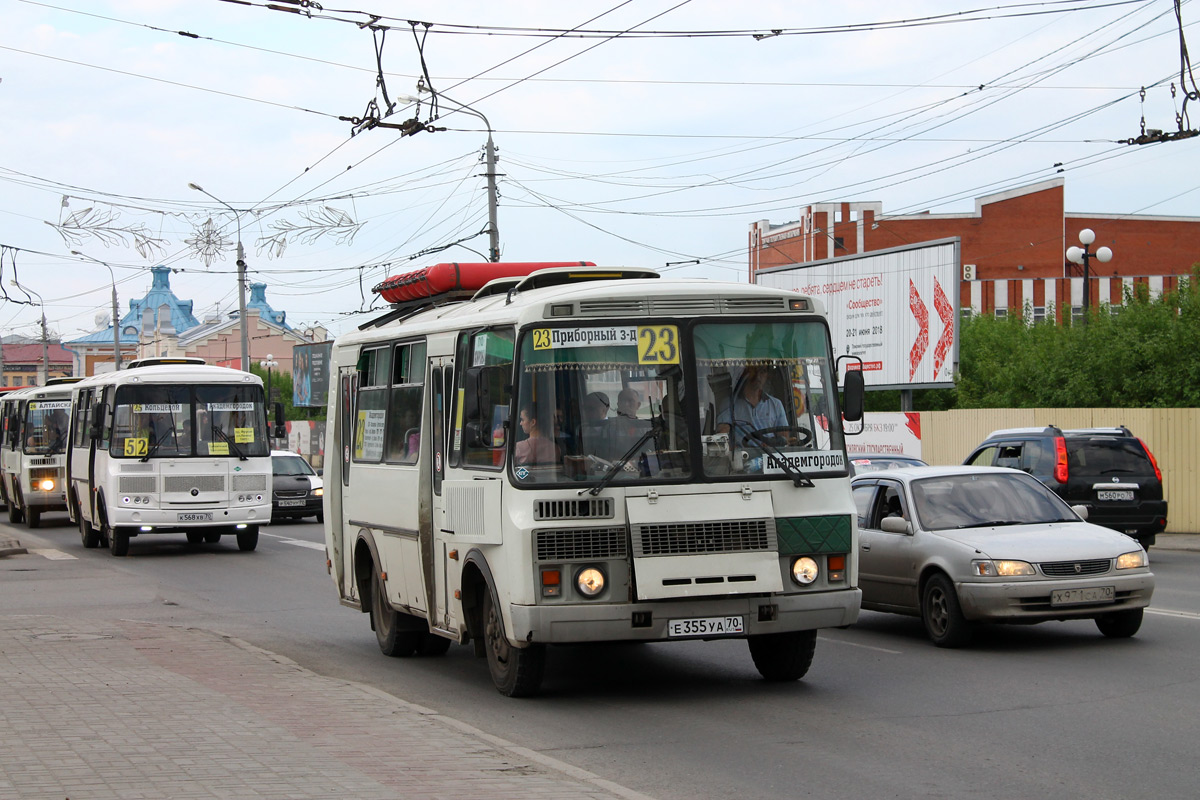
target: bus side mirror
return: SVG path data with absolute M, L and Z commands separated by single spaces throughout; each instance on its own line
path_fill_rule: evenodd
M 479 394 L 480 380 L 483 367 L 468 367 L 463 374 L 463 406 L 464 418 L 468 423 L 472 422 L 477 423 L 481 419 Z
M 847 421 L 856 422 L 862 420 L 864 409 L 865 380 L 861 370 L 848 370 L 844 378 L 843 393 L 843 418 Z
M 92 407 L 90 417 L 91 421 L 88 432 L 88 435 L 91 440 L 98 440 L 102 438 L 103 429 L 104 407 L 103 402 L 96 402 Z
M 275 418 L 272 436 L 277 439 L 286 438 L 287 434 L 282 401 L 274 403 L 274 416 Z

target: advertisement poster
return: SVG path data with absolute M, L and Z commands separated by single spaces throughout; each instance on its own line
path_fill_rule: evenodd
M 333 342 L 323 342 L 314 344 L 296 345 L 292 350 L 293 407 L 326 407 L 328 398 L 329 376 Z

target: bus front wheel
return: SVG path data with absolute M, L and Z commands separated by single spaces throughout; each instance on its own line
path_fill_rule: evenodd
M 754 664 L 764 679 L 775 682 L 794 681 L 804 677 L 810 667 L 815 650 L 816 630 L 808 630 L 750 636 L 747 641 Z
M 109 549 L 112 556 L 121 557 L 128 555 L 129 545 L 129 532 L 116 528 L 111 528 L 108 532 Z
M 82 543 L 85 548 L 93 549 L 99 547 L 102 542 L 102 537 L 101 533 L 91 526 L 89 522 L 78 511 L 79 527 Z
M 13 497 L 8 504 L 8 518 L 11 524 L 16 524 L 23 522 L 24 518 L 24 514 L 20 505 L 20 491 L 14 493 Z
M 482 612 L 486 655 L 492 680 L 498 691 L 509 697 L 529 696 L 537 692 L 544 675 L 546 654 L 545 645 L 533 644 L 523 648 L 513 647 L 505 635 L 502 617 L 489 591 L 484 591 Z
M 238 547 L 240 551 L 251 551 L 255 550 L 258 542 L 259 534 L 259 529 L 257 525 L 253 525 L 237 531 L 236 536 Z
M 30 507 L 26 511 L 26 524 L 30 529 L 34 529 L 40 527 L 41 508 Z

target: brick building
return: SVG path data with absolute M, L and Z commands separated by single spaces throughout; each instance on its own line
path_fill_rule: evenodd
M 879 202 L 819 203 L 802 208 L 799 221 L 776 225 L 764 220 L 751 225 L 749 233 L 750 281 L 758 269 L 809 262 L 951 237 L 960 238 L 963 269 L 960 291 L 960 307 L 973 313 L 1020 313 L 1028 304 L 1035 320 L 1044 317 L 1048 309 L 1060 317 L 1066 304 L 1075 316 L 1081 313 L 1084 287 L 1083 267 L 1065 260 L 1066 249 L 1079 244 L 1078 231 L 1089 227 L 1097 235 L 1091 251 L 1107 245 L 1114 253 L 1111 262 L 1090 261 L 1090 305 L 1094 308 L 1103 303 L 1121 304 L 1127 288 L 1142 283 L 1154 294 L 1172 290 L 1200 259 L 1200 218 L 1139 215 L 1082 214 L 1064 211 L 1064 180 L 1056 179 L 976 199 L 974 213 L 885 215 Z

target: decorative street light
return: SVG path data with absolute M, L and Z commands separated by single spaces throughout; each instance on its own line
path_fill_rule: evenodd
M 1066 256 L 1069 261 L 1083 266 L 1084 286 L 1082 308 L 1084 325 L 1088 321 L 1090 302 L 1090 260 L 1094 258 L 1103 263 L 1109 262 L 1112 258 L 1113 254 L 1111 249 L 1105 246 L 1100 247 L 1093 253 L 1087 249 L 1095 240 L 1095 233 L 1087 227 L 1079 232 L 1079 241 L 1085 246 L 1081 247 L 1073 246 L 1066 250 Z
M 72 250 L 70 254 L 82 257 L 105 266 L 109 269 L 112 288 L 112 311 L 114 354 L 114 371 L 119 371 L 121 366 L 120 325 L 118 298 L 115 282 L 115 275 L 110 265 L 79 251 Z
M 241 237 L 240 218 L 241 212 L 237 211 L 227 203 L 194 183 L 188 183 L 188 187 L 202 193 L 228 208 L 235 216 L 235 221 L 237 228 L 237 254 L 239 309 L 239 318 L 241 333 L 241 370 L 248 372 L 250 367 L 248 321 L 246 314 L 246 264 L 244 258 L 244 251 Z
M 48 383 L 49 375 L 48 343 L 47 324 L 44 302 L 41 294 L 19 283 L 15 277 L 9 281 L 12 286 L 19 288 L 28 294 L 31 293 L 37 296 L 41 310 L 42 354 L 41 385 L 44 386 Z
M 265 360 L 260 360 L 259 364 L 261 368 L 265 369 L 267 373 L 267 407 L 269 410 L 272 406 L 272 392 L 273 388 L 271 378 L 271 369 L 279 366 L 279 362 L 275 361 L 272 354 L 268 353 Z

